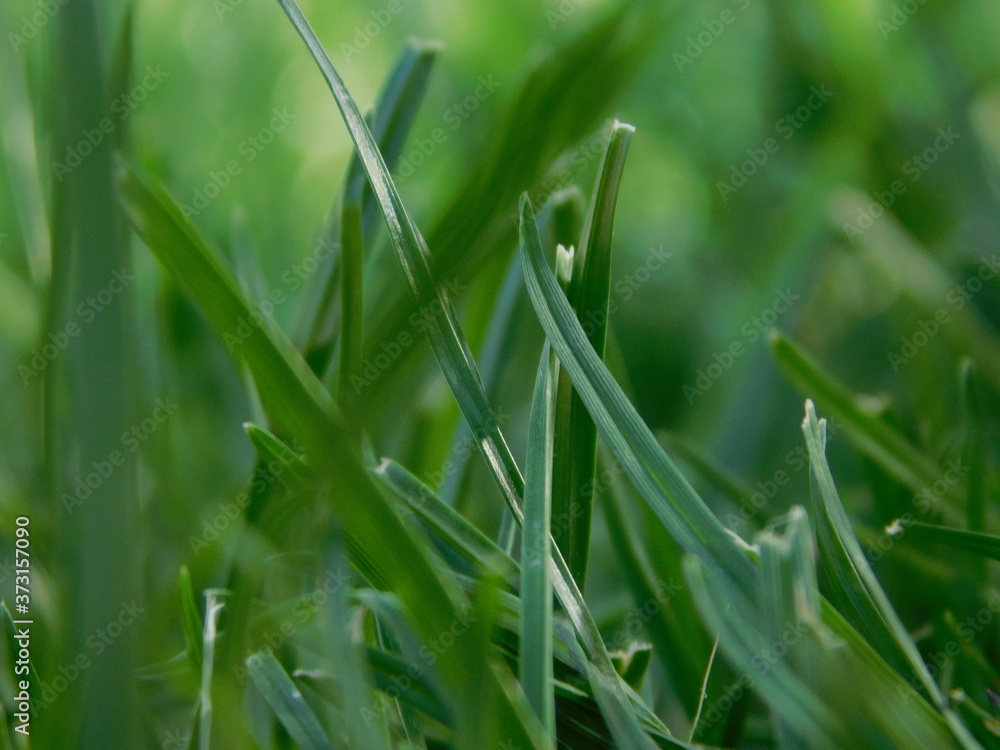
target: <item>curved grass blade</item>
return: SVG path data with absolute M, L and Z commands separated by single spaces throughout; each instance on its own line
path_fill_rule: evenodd
M 553 517 L 567 521 L 560 525 L 556 540 L 581 590 L 585 590 L 593 507 L 593 491 L 597 459 L 597 430 L 581 399 L 573 390 L 568 374 L 560 373 L 559 389 L 562 393 L 557 421 L 553 489 Z M 567 296 L 579 319 L 588 323 L 587 336 L 598 357 L 603 359 L 607 335 L 614 215 L 627 152 L 634 130 L 633 126 L 615 122 L 602 161 L 579 248 L 574 255 L 572 275 Z
M 541 59 L 514 93 L 499 125 L 481 141 L 493 145 L 485 156 L 456 187 L 444 211 L 428 233 L 429 245 L 434 248 L 433 269 L 436 278 L 466 282 L 491 259 L 506 256 L 517 242 L 518 198 L 523 189 L 531 188 L 536 209 L 546 202 L 553 189 L 562 189 L 570 175 L 599 154 L 600 140 L 607 138 L 608 117 L 614 101 L 657 47 L 657 39 L 669 29 L 675 6 L 659 2 L 628 2 L 618 4 L 594 25 Z M 370 354 L 380 342 L 394 338 L 417 306 L 396 289 L 381 306 L 384 311 L 373 321 Z M 391 379 L 382 378 L 366 391 L 366 399 L 373 404 Z M 576 234 L 569 240 L 558 240 L 566 245 L 576 242 Z M 419 347 L 412 347 L 402 356 L 410 356 Z
M 860 633 L 872 640 L 872 645 L 882 652 L 901 654 L 930 697 L 935 707 L 944 717 L 955 738 L 966 748 L 979 748 L 978 744 L 953 710 L 932 676 L 905 626 L 900 620 L 871 568 L 850 524 L 850 520 L 840 500 L 825 456 L 826 434 L 826 420 L 818 420 L 813 402 L 807 400 L 803 430 L 809 454 L 815 504 L 822 531 L 820 535 L 820 551 L 829 577 L 836 587 L 851 603 L 859 619 Z
M 368 126 L 314 32 L 294 0 L 278 0 L 308 48 L 326 80 L 340 110 L 364 167 L 385 220 L 391 241 L 410 287 L 417 301 L 434 313 L 425 318 L 431 343 L 442 370 L 509 505 L 517 505 L 523 492 L 523 480 L 489 407 L 482 382 L 447 295 L 431 274 L 427 246 L 407 213 Z
M 550 541 L 553 482 L 553 445 L 556 385 L 558 377 L 558 363 L 547 345 L 543 349 L 534 391 L 528 437 L 528 450 L 521 552 L 522 585 L 521 590 L 522 617 L 521 624 L 520 675 L 525 696 L 551 741 L 555 743 L 555 710 L 553 689 L 552 618 L 552 590 L 549 561 L 551 557 Z
M 526 195 L 521 200 L 521 250 L 529 292 L 538 317 L 546 334 L 602 436 L 635 486 L 685 550 L 709 562 L 715 561 L 736 580 L 749 584 L 753 576 L 752 564 L 664 452 L 590 344 L 582 327 L 543 256 L 533 212 Z
M 318 720 L 305 702 L 302 694 L 271 652 L 267 650 L 253 654 L 246 659 L 246 667 L 251 678 L 279 721 L 298 746 L 304 750 L 334 750 Z
M 269 466 L 275 461 L 283 467 L 281 474 L 282 478 L 292 491 L 302 490 L 314 484 L 316 480 L 315 473 L 306 463 L 303 458 L 267 429 L 249 422 L 243 425 L 245 431 L 261 460 Z M 272 474 L 278 473 L 272 470 Z

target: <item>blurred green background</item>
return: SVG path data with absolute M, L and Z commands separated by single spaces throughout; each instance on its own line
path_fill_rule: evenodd
M 727 0 L 701 3 L 635 3 L 619 43 L 629 64 L 612 72 L 581 63 L 577 82 L 536 107 L 540 119 L 523 125 L 527 138 L 549 137 L 565 162 L 525 188 L 535 196 L 575 183 L 588 195 L 597 169 L 600 124 L 616 117 L 637 127 L 619 200 L 612 285 L 612 366 L 650 426 L 708 452 L 752 488 L 793 465 L 788 453 L 800 445 L 801 395 L 778 373 L 765 334 L 773 326 L 789 333 L 831 372 L 882 410 L 932 456 L 960 439 L 958 359 L 972 355 L 988 387 L 987 408 L 995 411 L 1000 384 L 1000 286 L 995 275 L 966 295 L 957 291 L 1000 254 L 1000 6 L 988 0 L 771 0 Z M 261 269 L 251 288 L 289 292 L 274 319 L 293 331 L 301 295 L 296 275 L 321 239 L 351 154 L 351 143 L 328 90 L 277 4 L 260 0 L 148 0 L 134 4 L 133 79 L 125 90 L 108 93 L 114 128 L 131 160 L 157 175 L 203 233 L 228 255 L 239 241 L 253 244 Z M 56 604 L 73 579 L 73 558 L 65 554 L 63 509 L 47 481 L 42 376 L 24 374 L 45 344 L 60 163 L 69 165 L 88 135 L 63 142 L 58 121 L 59 39 L 45 1 L 8 0 L 0 10 L 6 42 L 0 43 L 0 416 L 0 559 L 10 551 L 12 518 L 23 513 L 33 518 L 36 605 L 50 614 L 37 644 L 59 643 L 68 619 Z M 179 406 L 139 447 L 136 571 L 149 614 L 136 646 L 141 664 L 164 660 L 181 647 L 173 588 L 179 565 L 188 563 L 199 587 L 221 585 L 234 531 L 206 550 L 192 550 L 191 538 L 244 488 L 254 454 L 240 426 L 259 412 L 225 346 L 147 251 L 136 244 L 130 261 L 136 281 L 110 303 L 128 318 L 136 348 L 125 381 L 134 425 L 151 416 L 157 397 Z M 302 6 L 363 110 L 371 105 L 409 37 L 442 42 L 425 101 L 397 167 L 407 207 L 428 236 L 506 126 L 529 72 L 618 8 L 613 2 L 413 0 L 306 2 Z M 440 471 L 458 415 L 421 336 L 414 353 L 379 376 L 367 416 L 376 453 L 394 456 L 424 478 Z M 494 406 L 512 418 L 503 428 L 521 457 L 540 330 L 522 298 L 523 336 L 511 344 Z M 514 242 L 499 242 L 458 301 L 473 330 L 514 253 Z M 366 320 L 378 320 L 384 301 L 404 292 L 403 279 L 383 239 L 371 259 Z M 589 596 L 610 609 L 623 595 L 599 524 Z M 468 514 L 493 534 L 499 526 L 502 507 L 482 470 Z M 791 480 L 741 532 L 803 500 L 809 472 L 791 471 Z M 97 10 L 109 69 L 125 5 L 105 2 Z M 841 440 L 830 445 L 839 481 L 848 487 L 867 467 Z M 847 494 L 853 511 L 874 528 L 885 522 L 864 490 Z M 942 308 L 958 320 L 920 345 L 913 337 Z M 734 506 L 692 472 L 724 519 Z M 572 133 L 575 107 L 586 107 L 586 133 Z M 61 352 L 42 368 L 64 365 Z M 111 150 L 109 134 L 95 149 Z

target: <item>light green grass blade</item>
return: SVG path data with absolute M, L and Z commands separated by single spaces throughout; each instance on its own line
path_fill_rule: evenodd
M 581 590 L 585 590 L 594 499 L 593 490 L 597 459 L 597 430 L 580 397 L 572 391 L 572 384 L 567 374 L 561 372 L 559 388 L 566 394 L 560 397 L 560 408 L 557 418 L 553 496 L 553 517 L 567 520 L 559 529 L 556 539 Z M 608 144 L 603 157 L 580 244 L 574 256 L 572 275 L 567 296 L 579 319 L 587 325 L 587 336 L 598 357 L 603 358 L 607 335 L 614 215 L 627 152 L 634 130 L 632 126 L 616 122 L 611 130 Z
M 253 654 L 246 659 L 246 667 L 253 682 L 290 736 L 302 750 L 334 750 L 318 720 L 303 698 L 302 694 L 271 652 L 267 650 Z
M 556 387 L 558 376 L 558 363 L 547 344 L 543 349 L 533 396 L 529 430 L 521 551 L 522 584 L 521 589 L 522 616 L 521 623 L 520 677 L 525 696 L 551 741 L 555 743 L 555 710 L 553 689 L 552 622 L 552 588 L 549 563 L 551 556 L 550 541 L 553 481 L 553 443 Z
M 544 258 L 532 210 L 525 195 L 521 203 L 522 226 L 521 249 L 529 293 L 543 329 L 591 415 L 601 435 L 643 497 L 685 550 L 707 561 L 715 561 L 738 580 L 749 583 L 753 574 L 751 563 L 690 485 L 666 455 L 589 342 L 581 325 Z
M 897 431 L 884 422 L 866 412 L 854 394 L 824 371 L 803 350 L 790 340 L 775 332 L 771 337 L 771 345 L 779 365 L 794 383 L 798 385 L 807 397 L 816 401 L 831 413 L 838 424 L 842 423 L 847 434 L 858 449 L 881 465 L 893 476 L 914 492 L 919 493 L 931 486 L 940 478 L 940 471 L 933 462 L 919 452 Z M 948 495 L 957 502 L 964 501 L 964 492 L 957 485 L 948 489 Z
M 828 535 L 821 543 L 821 555 L 829 559 L 827 573 L 843 590 L 856 592 L 853 600 L 865 622 L 871 626 L 867 633 L 862 629 L 862 635 L 868 635 L 877 649 L 881 644 L 902 654 L 959 742 L 966 748 L 979 748 L 978 744 L 952 709 L 932 676 L 905 626 L 900 620 L 871 568 L 851 526 L 850 521 L 838 495 L 825 455 L 826 420 L 818 420 L 812 401 L 807 401 L 803 430 L 809 455 L 818 515 L 829 528 Z
M 326 652 L 329 656 L 324 662 L 336 677 L 341 687 L 341 721 L 339 735 L 344 738 L 346 747 L 365 747 L 374 750 L 389 750 L 390 742 L 385 721 L 385 712 L 374 711 L 372 682 L 367 662 L 363 657 L 361 647 L 352 639 L 351 616 L 347 594 L 341 587 L 330 595 L 326 603 L 322 630 L 327 647 Z M 340 548 L 341 542 L 337 541 L 330 546 L 334 547 L 326 557 L 326 570 L 346 569 L 346 562 Z M 379 721 L 372 721 L 370 717 L 377 717 Z

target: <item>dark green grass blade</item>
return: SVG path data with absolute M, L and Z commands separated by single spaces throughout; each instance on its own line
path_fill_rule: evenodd
M 898 524 L 899 532 L 906 542 L 929 542 L 943 545 L 994 560 L 1000 561 L 1000 537 L 992 534 L 917 522 Z
M 984 417 L 985 409 L 981 383 L 974 364 L 971 359 L 964 359 L 961 365 L 960 375 L 965 412 L 966 436 L 963 452 L 964 462 L 968 470 L 967 477 L 967 500 L 966 507 L 968 526 L 972 531 L 985 531 L 988 501 L 988 470 L 987 421 Z
M 590 344 L 582 327 L 543 256 L 532 210 L 525 195 L 522 199 L 522 228 L 521 249 L 529 292 L 538 317 L 564 368 L 568 371 L 574 386 L 586 405 L 601 435 L 638 490 L 685 550 L 707 561 L 715 561 L 737 580 L 750 581 L 753 574 L 751 563 L 662 449 Z
M 275 462 L 282 467 L 280 475 L 285 484 L 293 491 L 300 491 L 314 484 L 316 480 L 315 473 L 298 454 L 267 429 L 251 423 L 245 423 L 243 428 L 261 460 L 267 465 L 272 475 L 279 473 L 270 467 L 276 467 Z
M 771 344 L 779 364 L 793 382 L 797 384 L 807 397 L 813 399 L 830 412 L 838 423 L 842 423 L 849 437 L 858 449 L 881 465 L 893 476 L 914 492 L 919 493 L 931 486 L 939 479 L 940 473 L 934 463 L 919 452 L 897 431 L 884 422 L 866 412 L 851 392 L 825 372 L 794 343 L 778 333 L 773 333 Z M 948 495 L 957 502 L 964 501 L 964 490 L 949 486 Z
M 868 627 L 862 627 L 861 634 L 871 639 L 872 645 L 884 653 L 883 649 L 901 653 L 936 707 L 942 714 L 956 739 L 966 748 L 980 747 L 951 707 L 932 676 L 905 626 L 900 620 L 871 568 L 850 524 L 850 520 L 840 500 L 825 456 L 826 420 L 818 420 L 812 401 L 807 401 L 803 430 L 809 455 L 818 517 L 827 529 L 821 539 L 820 551 L 828 574 L 840 590 L 853 593 L 852 602 Z
M 597 458 L 597 430 L 581 399 L 573 391 L 568 374 L 561 373 L 559 387 L 566 395 L 560 397 L 561 408 L 557 418 L 553 491 L 553 516 L 561 521 L 556 539 L 581 590 L 585 590 L 594 499 L 593 490 Z M 625 160 L 634 127 L 615 122 L 599 171 L 594 193 L 584 227 L 582 241 L 574 256 L 574 266 L 567 296 L 579 319 L 587 324 L 586 334 L 598 357 L 603 358 L 607 334 L 614 217 Z
M 360 378 L 364 357 L 364 258 L 371 246 L 372 230 L 376 207 L 361 158 L 355 151 L 349 165 L 341 202 L 340 218 L 341 312 L 338 389 L 342 403 L 354 390 L 352 378 Z M 398 64 L 378 102 L 372 127 L 372 134 L 389 170 L 398 157 L 425 94 L 437 47 L 412 42 Z
M 521 624 L 520 677 L 529 704 L 541 722 L 547 736 L 555 742 L 555 711 L 553 690 L 552 635 L 552 586 L 550 576 L 550 550 L 553 479 L 553 444 L 556 386 L 558 375 L 558 364 L 547 344 L 543 349 L 534 391 L 529 429 L 521 552 L 522 585 L 521 590 L 522 615 Z
M 282 725 L 288 732 L 291 737 L 302 750 L 334 750 L 317 718 L 306 703 L 301 693 L 270 651 L 255 653 L 246 659 L 246 667 L 254 683 Z
M 181 565 L 179 579 L 179 591 L 181 608 L 182 624 L 186 653 L 192 665 L 195 674 L 201 674 L 203 649 L 202 638 L 204 626 L 197 605 L 189 572 L 187 566 Z

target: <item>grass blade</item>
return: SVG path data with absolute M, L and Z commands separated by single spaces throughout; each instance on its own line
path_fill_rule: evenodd
M 291 737 L 302 750 L 334 750 L 314 714 L 306 703 L 300 691 L 270 651 L 263 651 L 251 655 L 246 660 L 246 667 L 254 683 L 279 720 Z
M 897 530 L 907 541 L 929 542 L 943 545 L 994 560 L 1000 561 L 1000 536 L 991 534 L 918 522 L 897 522 L 889 527 Z
M 877 649 L 880 645 L 902 654 L 937 708 L 941 712 L 954 735 L 965 748 L 978 748 L 978 744 L 952 709 L 927 667 L 906 628 L 899 618 L 873 572 L 852 528 L 836 489 L 825 455 L 826 421 L 817 419 L 814 404 L 807 400 L 803 430 L 809 455 L 817 513 L 825 530 L 821 538 L 821 551 L 830 577 L 842 591 L 849 595 L 857 613 L 867 626 L 860 632 L 870 637 Z
M 665 453 L 594 350 L 552 271 L 544 261 L 533 213 L 525 195 L 521 203 L 522 226 L 521 249 L 529 293 L 543 329 L 591 415 L 600 433 L 638 490 L 685 550 L 707 561 L 716 561 L 736 579 L 749 583 L 753 574 L 751 563 Z
M 521 598 L 522 605 L 520 667 L 521 682 L 529 704 L 541 722 L 547 736 L 555 743 L 555 711 L 553 690 L 552 621 L 552 586 L 549 572 L 553 481 L 553 444 L 556 384 L 558 376 L 558 364 L 547 344 L 543 350 L 535 386 L 528 437 L 527 474 L 524 503 L 524 522 L 522 531 L 521 564 L 522 577 Z
M 186 565 L 181 565 L 179 577 L 179 587 L 182 621 L 182 627 L 187 655 L 196 674 L 201 674 L 202 666 L 204 625 L 196 604 L 190 574 Z
M 557 418 L 552 516 L 568 521 L 560 526 L 556 539 L 581 590 L 585 590 L 593 507 L 593 490 L 597 459 L 597 430 L 581 399 L 572 390 L 572 384 L 567 374 L 561 373 L 559 382 L 561 408 Z M 567 296 L 579 319 L 588 323 L 587 336 L 598 357 L 603 358 L 607 334 L 614 217 L 625 161 L 634 127 L 615 122 L 604 154 L 580 245 L 574 256 L 574 265 Z

